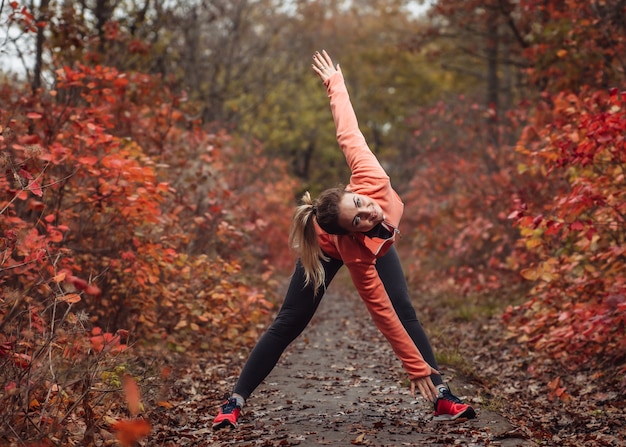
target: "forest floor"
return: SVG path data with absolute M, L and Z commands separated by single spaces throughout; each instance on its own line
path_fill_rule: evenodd
M 376 447 L 391 446 L 493 446 L 510 447 L 543 446 L 622 446 L 626 428 L 622 395 L 608 392 L 603 394 L 583 377 L 578 377 L 584 404 L 575 406 L 552 395 L 545 381 L 551 376 L 545 371 L 529 374 L 529 358 L 521 359 L 514 345 L 506 342 L 502 326 L 496 319 L 484 318 L 480 321 L 451 322 L 432 307 L 416 303 L 417 311 L 425 310 L 424 326 L 434 334 L 431 340 L 437 353 L 439 341 L 444 346 L 440 368 L 453 392 L 475 407 L 478 416 L 474 420 L 443 423 L 433 421 L 433 406 L 420 398 L 410 396 L 406 376 L 388 344 L 374 326 L 363 304 L 354 291 L 344 286 L 344 290 L 329 290 L 309 327 L 288 349 L 270 375 L 247 402 L 236 430 L 212 431 L 211 424 L 224 395 L 229 392 L 246 357 L 245 353 L 231 354 L 190 364 L 173 377 L 169 393 L 173 408 L 156 411 L 151 416 L 154 428 L 145 445 L 174 446 L 341 446 L 360 445 Z

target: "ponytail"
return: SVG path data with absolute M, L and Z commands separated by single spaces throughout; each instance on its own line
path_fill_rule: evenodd
M 325 271 L 321 260 L 328 260 L 321 249 L 319 245 L 314 223 L 314 216 L 317 212 L 317 208 L 314 204 L 308 191 L 302 197 L 302 204 L 298 206 L 294 214 L 289 233 L 289 245 L 298 251 L 305 274 L 305 285 L 312 284 L 314 289 L 314 296 L 324 286 L 325 278 Z

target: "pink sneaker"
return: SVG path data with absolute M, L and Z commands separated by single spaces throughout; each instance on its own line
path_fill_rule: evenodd
M 435 408 L 434 421 L 450 421 L 460 419 L 472 419 L 476 417 L 476 414 L 473 408 L 469 405 L 463 403 L 462 400 L 452 394 L 449 389 L 445 389 L 436 400 L 434 406 Z
M 215 430 L 220 430 L 218 429 L 229 427 L 233 429 L 237 427 L 237 420 L 241 412 L 241 407 L 237 403 L 236 399 L 230 397 L 221 407 L 219 413 L 215 418 L 213 422 L 212 428 Z

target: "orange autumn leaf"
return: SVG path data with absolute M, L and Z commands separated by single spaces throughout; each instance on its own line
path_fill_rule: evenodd
M 547 385 L 549 389 L 553 391 L 557 389 L 559 386 L 561 378 L 559 376 L 554 379 L 550 381 Z
M 67 273 L 68 272 L 62 271 L 59 274 L 55 275 L 52 279 L 54 282 L 59 283 L 65 280 Z
M 93 336 L 89 338 L 93 350 L 97 353 L 99 353 L 106 349 L 114 352 L 122 352 L 128 347 L 120 342 L 120 336 L 107 332 L 104 334 L 100 328 L 94 328 L 92 331 Z
M 90 341 L 92 349 L 97 353 L 99 353 L 103 351 L 104 347 L 104 337 L 100 335 L 90 337 Z
M 160 376 L 162 379 L 166 379 L 170 376 L 171 372 L 171 368 L 167 366 L 165 366 L 161 371 Z
M 150 423 L 143 419 L 133 419 L 129 420 L 121 420 L 112 424 L 112 429 L 116 431 L 116 436 L 121 445 L 125 447 L 131 447 L 138 441 L 149 434 L 152 428 Z
M 80 301 L 81 301 L 81 297 L 77 294 L 75 293 L 71 293 L 60 297 L 60 300 L 69 304 L 74 304 Z
M 37 181 L 33 181 L 28 185 L 28 189 L 34 194 L 39 197 L 43 197 L 43 191 L 41 186 Z
M 129 411 L 131 415 L 135 416 L 140 413 L 142 406 L 141 401 L 141 397 L 139 388 L 135 380 L 129 375 L 124 375 L 122 378 L 122 387 L 124 391 Z

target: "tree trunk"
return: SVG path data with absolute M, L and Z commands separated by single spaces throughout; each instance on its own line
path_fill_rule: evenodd
M 33 78 L 31 84 L 31 89 L 34 95 L 41 86 L 42 81 L 43 59 L 43 53 L 45 38 L 44 27 L 38 27 L 37 31 L 36 42 L 35 63 L 33 73 Z M 47 21 L 49 0 L 41 0 L 37 22 L 43 22 Z

